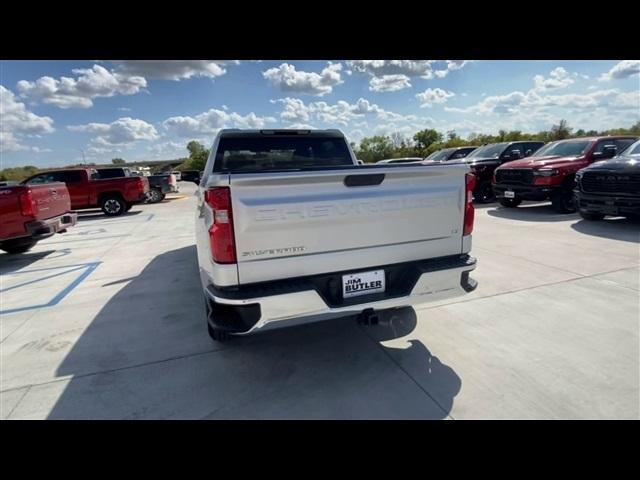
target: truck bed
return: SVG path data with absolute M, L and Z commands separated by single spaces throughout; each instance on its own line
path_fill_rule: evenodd
M 463 245 L 462 237 L 465 196 L 465 165 L 437 165 L 431 166 L 381 165 L 364 169 L 360 167 L 346 167 L 285 172 L 215 174 L 210 176 L 207 187 L 230 185 L 236 244 L 238 284 L 247 284 L 440 257 L 468 252 L 471 245 Z

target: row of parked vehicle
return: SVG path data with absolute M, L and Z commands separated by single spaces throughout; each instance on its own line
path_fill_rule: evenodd
M 605 215 L 628 216 L 640 215 L 640 142 L 638 136 L 606 136 L 567 139 L 548 143 L 531 141 L 504 142 L 485 145 L 442 149 L 425 158 L 404 158 L 384 160 L 377 163 L 417 163 L 428 164 L 448 162 L 466 162 L 476 177 L 476 185 L 473 193 L 475 202 L 488 203 L 498 200 L 503 207 L 516 208 L 524 201 L 539 201 L 550 200 L 555 210 L 560 213 L 574 213 L 577 209 L 582 217 L 589 220 L 603 219 Z
M 40 172 L 15 185 L 5 184 L 0 186 L 0 249 L 10 253 L 22 253 L 28 251 L 40 240 L 65 231 L 77 222 L 77 210 L 100 208 L 105 215 L 110 217 L 122 215 L 131 209 L 134 205 L 142 203 L 156 203 L 162 201 L 168 193 L 178 193 L 176 174 L 159 172 L 148 176 L 133 173 L 128 167 L 122 168 L 85 168 L 63 169 Z M 183 171 L 185 179 L 199 183 L 201 173 L 197 171 Z

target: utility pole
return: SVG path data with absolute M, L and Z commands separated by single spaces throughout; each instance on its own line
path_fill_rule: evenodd
M 80 148 L 79 150 L 81 151 L 83 159 L 83 164 L 86 165 L 86 162 L 84 150 Z

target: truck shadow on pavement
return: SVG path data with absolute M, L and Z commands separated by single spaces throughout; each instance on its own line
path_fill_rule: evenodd
M 528 205 L 524 204 L 516 208 L 508 208 L 497 205 L 497 208 L 487 211 L 489 216 L 521 221 L 532 222 L 558 222 L 570 220 L 578 218 L 578 214 L 562 214 L 554 211 L 550 203 Z
M 636 243 L 640 243 L 640 220 L 627 218 L 612 218 L 606 217 L 605 219 L 598 221 L 581 220 L 571 225 L 571 228 L 578 232 L 585 234 L 611 239 Z
M 137 277 L 121 282 L 107 282 L 96 288 L 95 299 L 102 297 L 101 288 L 113 289 L 110 298 L 73 345 L 57 369 L 56 376 L 73 376 L 68 382 L 55 382 L 58 400 L 49 412 L 49 419 L 216 419 L 221 418 L 326 419 L 445 419 L 461 386 L 461 380 L 451 368 L 441 363 L 419 340 L 403 340 L 416 326 L 416 314 L 411 308 L 397 310 L 383 317 L 379 325 L 362 327 L 351 317 L 235 338 L 223 344 L 211 341 L 207 334 L 202 295 L 199 281 L 195 247 L 190 246 L 164 253 L 154 258 Z
M 0 252 L 0 275 L 12 273 L 27 267 L 37 261 L 42 259 L 55 252 L 57 250 L 46 250 L 48 251 L 26 253 L 13 255 L 2 252 Z
M 109 217 L 105 215 L 102 211 L 98 209 L 99 210 L 86 210 L 80 211 L 80 214 L 78 216 L 78 221 L 80 222 L 84 221 L 99 220 L 109 220 L 118 219 L 135 216 L 142 213 L 142 210 L 138 209 L 136 210 L 132 210 L 121 215 L 116 217 Z

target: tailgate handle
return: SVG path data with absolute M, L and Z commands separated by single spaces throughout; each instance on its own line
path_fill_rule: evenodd
M 344 180 L 344 184 L 348 187 L 367 186 L 380 185 L 383 181 L 385 177 L 385 174 L 360 174 L 358 175 L 350 175 L 346 176 Z

